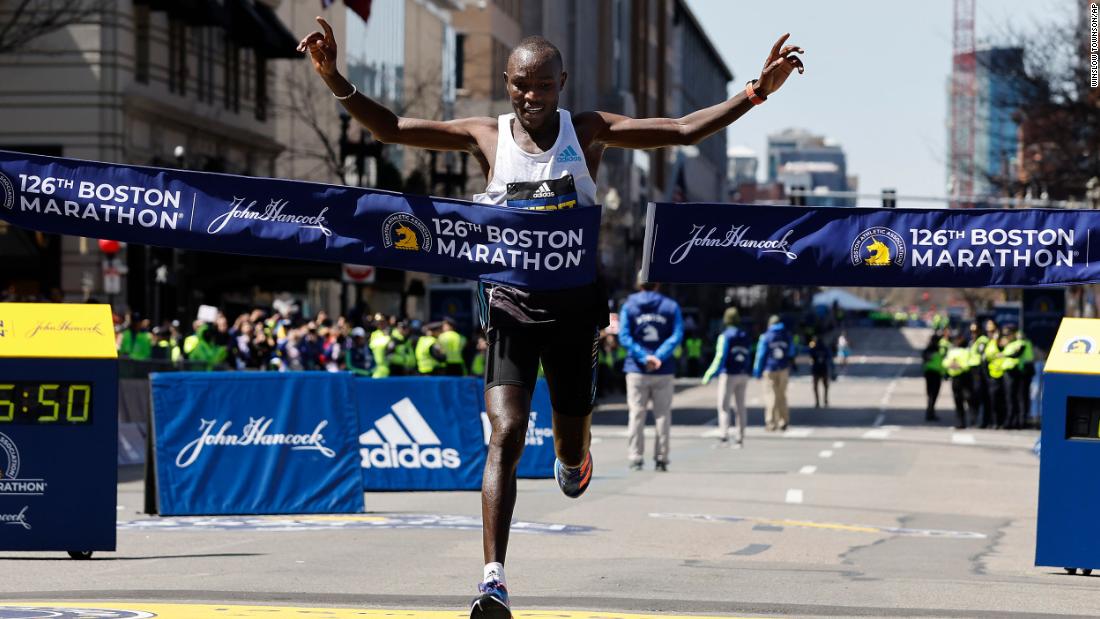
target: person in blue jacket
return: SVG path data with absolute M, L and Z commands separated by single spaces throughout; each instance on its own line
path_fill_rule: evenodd
M 715 357 L 703 377 L 703 384 L 707 384 L 715 375 L 719 375 L 717 403 L 720 447 L 729 444 L 730 402 L 733 398 L 736 419 L 737 437 L 735 447 L 740 449 L 743 445 L 747 414 L 745 398 L 748 379 L 752 369 L 751 342 L 748 334 L 739 327 L 740 322 L 739 311 L 735 308 L 728 308 L 723 315 L 724 330 L 719 334 L 716 344 Z
M 657 291 L 658 284 L 644 282 L 639 274 L 639 292 L 628 297 L 621 310 L 619 340 L 627 355 L 624 363 L 629 414 L 628 437 L 628 459 L 631 470 L 641 470 L 644 459 L 644 432 L 647 404 L 652 401 L 656 432 L 654 457 L 656 471 L 667 471 L 671 422 L 671 406 L 674 390 L 673 382 L 675 369 L 674 351 L 683 338 L 683 323 L 680 307 L 675 301 Z
M 789 424 L 790 414 L 786 395 L 790 371 L 794 361 L 795 351 L 791 335 L 779 317 L 774 315 L 769 318 L 768 329 L 759 337 L 753 371 L 753 376 L 757 378 L 763 377 L 765 381 L 765 430 L 770 431 L 785 431 Z

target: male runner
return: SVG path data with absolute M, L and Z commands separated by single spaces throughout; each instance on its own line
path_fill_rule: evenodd
M 308 52 L 316 71 L 347 111 L 379 141 L 438 150 L 469 152 L 481 167 L 488 184 L 485 192 L 474 196 L 476 202 L 550 210 L 595 204 L 596 178 L 603 152 L 607 147 L 650 148 L 694 144 L 721 130 L 776 91 L 794 70 L 804 71 L 798 47 L 784 44 L 790 34 L 782 35 L 771 49 L 759 78 L 729 100 L 677 119 L 665 118 L 636 119 L 608 112 L 585 112 L 573 116 L 557 104 L 567 78 L 559 51 L 543 37 L 527 37 L 511 52 L 503 78 L 514 112 L 495 118 L 468 118 L 440 121 L 401 117 L 362 94 L 337 71 L 337 44 L 330 25 L 318 16 L 323 32 L 312 32 L 300 41 L 299 51 Z M 555 476 L 564 494 L 575 499 L 585 492 L 591 480 L 593 467 L 589 447 L 599 329 L 608 323 L 607 300 L 597 284 L 550 292 L 527 291 L 496 284 L 482 284 L 479 297 L 482 322 L 488 339 L 485 398 L 492 431 L 482 489 L 484 577 L 472 606 L 471 618 L 511 617 L 503 568 L 516 496 L 516 470 L 525 442 L 531 397 L 541 360 L 550 391 L 556 456 Z

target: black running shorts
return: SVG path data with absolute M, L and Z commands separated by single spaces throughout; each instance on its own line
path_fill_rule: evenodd
M 520 385 L 532 394 L 538 377 L 538 367 L 541 360 L 553 408 L 559 414 L 582 417 L 591 414 L 595 398 L 599 330 L 596 325 L 584 322 L 556 322 L 548 324 L 521 324 L 507 323 L 500 326 L 493 325 L 487 330 L 488 350 L 486 356 L 486 390 L 498 385 Z

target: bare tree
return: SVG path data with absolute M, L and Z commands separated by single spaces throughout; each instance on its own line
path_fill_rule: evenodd
M 277 113 L 289 115 L 294 121 L 304 124 L 313 139 L 298 143 L 293 137 L 287 147 L 287 154 L 315 162 L 318 170 L 323 172 L 326 178 L 342 183 L 346 172 L 345 162 L 340 158 L 340 134 L 341 128 L 335 102 L 329 97 L 317 97 L 318 82 L 312 68 L 305 62 L 296 62 L 286 70 L 284 97 L 278 98 Z
M 0 0 L 0 53 L 7 53 L 20 50 L 34 39 L 74 24 L 88 23 L 105 9 L 107 4 L 106 0 Z
M 1011 155 L 1020 157 L 1016 166 L 1000 170 L 979 171 L 999 193 L 1010 196 L 1061 199 L 1082 199 L 1087 195 L 1090 180 L 1100 176 L 1100 97 L 1090 85 L 1087 48 L 1088 34 L 1083 15 L 1071 11 L 1049 22 L 1033 24 L 1023 29 L 1004 27 L 998 39 L 1000 48 L 1022 48 L 1023 62 L 1009 54 L 979 54 L 979 67 L 1003 86 L 988 94 L 988 109 L 1011 109 L 1019 129 L 1019 150 Z

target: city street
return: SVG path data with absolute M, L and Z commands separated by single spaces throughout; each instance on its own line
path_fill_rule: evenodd
M 763 432 L 760 383 L 750 384 L 750 426 L 744 450 L 715 449 L 713 403 L 716 387 L 679 380 L 669 473 L 627 471 L 622 404 L 607 403 L 597 412 L 594 449 L 597 476 L 588 494 L 576 502 L 563 498 L 552 480 L 522 480 L 507 574 L 518 617 L 757 616 L 904 616 L 999 617 L 1061 615 L 1096 616 L 1096 580 L 1033 566 L 1038 460 L 1032 452 L 1035 431 L 952 430 L 946 392 L 940 395 L 940 424 L 923 424 L 924 385 L 906 342 L 921 342 L 922 332 L 866 334 L 833 390 L 829 410 L 815 410 L 806 373 L 791 380 L 792 426 L 785 434 Z M 200 519 L 143 517 L 140 472 L 127 470 L 119 487 L 119 549 L 79 563 L 56 553 L 4 553 L 3 599 L 8 603 L 156 612 L 156 616 L 299 616 L 247 605 L 322 608 L 309 616 L 460 617 L 481 572 L 479 501 L 476 493 L 368 493 L 368 514 L 358 516 Z M 2 617 L 57 616 L 26 614 L 0 606 Z M 122 614 L 72 614 L 76 617 L 143 616 Z M 174 603 L 212 604 L 185 608 Z

